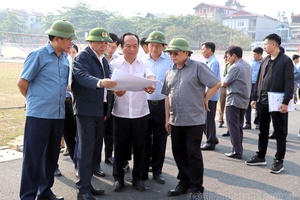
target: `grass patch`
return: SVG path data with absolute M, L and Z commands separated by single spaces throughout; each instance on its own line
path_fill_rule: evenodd
M 15 109 L 8 109 L 15 107 L 20 107 L 24 106 L 25 102 L 25 98 L 21 94 L 16 84 L 18 78 L 22 69 L 23 63 L 17 62 L 0 62 L 0 83 L 1 87 L 0 88 L 0 146 L 10 146 L 8 143 L 17 137 L 23 135 L 24 130 L 25 116 L 25 112 L 23 108 Z
M 0 91 L 0 108 L 14 107 L 19 106 L 24 106 L 25 100 L 25 99 L 21 94 L 16 84 L 19 76 L 20 75 L 23 64 L 24 63 L 12 62 L 0 62 L 0 86 L 1 84 Z
M 1 109 L 0 112 L 0 146 L 12 146 L 8 143 L 12 140 L 21 135 L 23 135 L 24 131 L 25 117 L 25 112 L 23 108 L 21 109 Z

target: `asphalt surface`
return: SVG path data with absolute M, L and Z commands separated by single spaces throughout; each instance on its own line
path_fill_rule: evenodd
M 226 130 L 226 128 L 217 128 L 217 134 L 220 142 L 216 147 L 215 151 L 202 151 L 204 162 L 205 170 L 204 174 L 205 200 L 260 200 L 282 199 L 283 200 L 300 200 L 300 142 L 300 138 L 297 136 L 300 128 L 300 105 L 297 105 L 297 110 L 289 113 L 289 132 L 288 136 L 286 158 L 284 164 L 285 170 L 280 174 L 273 174 L 269 173 L 275 152 L 276 146 L 275 140 L 270 140 L 266 158 L 267 162 L 267 166 L 246 166 L 245 161 L 251 158 L 257 150 L 257 139 L 258 130 L 252 129 L 244 131 L 244 153 L 241 160 L 228 158 L 223 154 L 230 151 L 231 147 L 230 138 L 221 136 Z M 105 194 L 97 197 L 100 200 L 154 200 L 162 199 L 183 200 L 188 198 L 187 194 L 176 197 L 167 197 L 167 190 L 175 188 L 178 182 L 176 178 L 177 170 L 171 151 L 170 137 L 169 136 L 163 173 L 166 180 L 166 184 L 162 185 L 156 183 L 152 178 L 152 174 L 149 174 L 150 179 L 144 182 L 147 188 L 146 192 L 139 192 L 132 187 L 130 182 L 131 176 L 131 171 L 125 175 L 125 188 L 122 192 L 118 193 L 113 192 L 113 187 L 112 166 L 108 165 L 103 162 L 102 168 L 106 173 L 106 177 L 102 178 L 93 177 L 92 181 L 95 188 L 105 189 Z M 18 158 L 10 161 L 0 162 L 0 200 L 15 200 L 19 199 L 20 176 L 21 172 L 22 159 Z M 62 196 L 67 200 L 76 200 L 76 194 L 75 185 L 76 179 L 74 167 L 69 157 L 65 157 L 61 153 L 59 161 L 59 165 L 63 176 L 56 178 L 52 189 L 55 194 Z M 205 135 L 202 141 L 206 141 Z

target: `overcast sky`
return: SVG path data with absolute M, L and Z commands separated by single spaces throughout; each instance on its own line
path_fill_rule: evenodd
M 1 1 L 0 8 L 14 8 L 19 9 L 34 10 L 37 12 L 52 12 L 61 9 L 62 6 L 72 7 L 76 5 L 77 2 L 86 2 L 92 7 L 99 9 L 104 8 L 110 11 L 116 11 L 120 13 L 125 16 L 135 15 L 136 13 L 140 13 L 144 14 L 148 12 L 159 13 L 171 14 L 176 15 L 180 15 L 193 14 L 194 12 L 193 8 L 201 3 L 207 3 L 219 5 L 225 5 L 226 0 L 154 0 L 82 0 L 79 1 L 75 0 L 52 0 L 48 1 L 38 0 L 9 0 L 7 1 Z M 279 3 L 280 1 L 270 0 L 238 0 L 240 4 L 245 6 L 244 10 L 254 13 L 263 15 L 267 15 L 276 18 L 277 12 L 281 12 L 284 11 L 286 15 L 284 16 L 290 17 L 291 13 L 300 14 L 300 0 L 287 0 L 281 2 L 285 3 Z

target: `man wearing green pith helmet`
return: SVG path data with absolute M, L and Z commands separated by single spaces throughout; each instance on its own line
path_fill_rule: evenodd
M 208 101 L 218 90 L 221 84 L 219 80 L 207 66 L 203 63 L 190 59 L 190 56 L 192 52 L 187 41 L 182 38 L 174 38 L 169 44 L 166 50 L 169 53 L 174 65 L 167 73 L 164 82 L 162 90 L 162 94 L 166 95 L 165 103 L 166 117 L 166 130 L 171 133 L 173 155 L 179 171 L 177 176 L 179 182 L 176 188 L 168 191 L 168 196 L 177 196 L 186 193 L 189 188 L 190 190 L 189 200 L 202 200 L 204 191 L 203 182 L 203 170 L 204 172 L 203 161 L 200 147 L 206 116 L 206 109 L 208 112 Z
M 37 195 L 37 200 L 49 199 L 54 200 L 62 200 L 65 198 L 57 196 L 50 190 L 54 183 L 54 172 L 57 166 L 60 148 L 60 143 L 63 131 L 65 114 L 65 107 L 66 89 L 68 81 L 69 63 L 66 53 L 71 48 L 73 39 L 77 39 L 73 25 L 69 22 L 65 20 L 56 20 L 46 32 L 49 36 L 49 42 L 44 46 L 30 53 L 26 59 L 19 79 L 17 85 L 21 93 L 26 99 L 26 118 L 24 135 L 23 160 L 20 194 L 20 200 L 35 200 Z
M 162 174 L 162 171 L 165 155 L 167 136 L 168 134 L 164 127 L 165 125 L 165 95 L 161 94 L 161 90 L 165 76 L 167 70 L 171 68 L 173 65 L 169 55 L 163 51 L 167 44 L 165 36 L 161 31 L 152 31 L 146 40 L 148 44 L 149 53 L 144 56 L 151 64 L 151 69 L 155 76 L 158 81 L 156 85 L 156 90 L 151 94 L 147 94 L 147 96 L 150 113 L 148 121 L 148 126 L 146 146 L 146 153 L 145 158 L 143 175 L 143 179 L 148 179 L 149 166 L 153 168 L 152 169 L 153 179 L 159 184 L 164 184 L 165 180 Z
M 96 190 L 91 184 L 91 179 L 96 165 L 99 164 L 98 161 L 102 146 L 104 127 L 104 106 L 105 88 L 112 88 L 116 86 L 116 82 L 109 79 L 110 76 L 109 65 L 104 55 L 105 51 L 107 50 L 108 42 L 113 42 L 105 28 L 98 27 L 91 30 L 86 40 L 90 45 L 83 50 L 74 58 L 73 69 L 73 75 L 71 87 L 72 88 L 74 100 L 73 101 L 74 113 L 76 117 L 78 136 L 78 155 L 77 159 L 78 163 L 78 180 L 76 183 L 77 193 L 77 200 L 95 200 L 94 195 L 100 195 L 104 193 L 104 190 Z

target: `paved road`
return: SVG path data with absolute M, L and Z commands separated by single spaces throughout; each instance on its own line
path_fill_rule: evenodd
M 244 162 L 252 156 L 257 149 L 257 137 L 258 131 L 254 129 L 248 130 L 244 132 L 244 154 L 242 160 L 238 160 L 227 158 L 224 153 L 229 152 L 231 147 L 230 141 L 228 137 L 220 137 L 227 128 L 217 128 L 220 144 L 217 146 L 215 151 L 209 151 L 203 152 L 205 171 L 204 176 L 205 200 L 254 200 L 252 199 L 263 200 L 279 199 L 286 200 L 300 200 L 300 140 L 297 136 L 300 126 L 299 115 L 300 117 L 300 105 L 297 105 L 298 110 L 289 114 L 289 133 L 288 137 L 286 159 L 284 164 L 285 170 L 283 173 L 277 175 L 269 173 L 276 147 L 275 140 L 270 140 L 266 159 L 269 165 L 260 167 L 247 166 Z M 177 169 L 171 151 L 169 137 L 164 168 L 163 170 L 166 180 L 166 185 L 160 185 L 150 179 L 144 182 L 148 189 L 144 192 L 138 192 L 130 184 L 131 173 L 126 174 L 126 181 L 125 190 L 120 193 L 113 192 L 113 186 L 112 167 L 106 164 L 102 164 L 103 169 L 107 175 L 105 178 L 93 178 L 93 185 L 97 188 L 106 189 L 106 194 L 97 198 L 107 200 L 151 200 L 168 199 L 172 200 L 187 199 L 187 195 L 183 195 L 178 197 L 166 197 L 167 190 L 174 188 L 177 183 L 176 177 L 177 173 Z M 18 196 L 22 159 L 17 159 L 0 163 L 0 200 L 17 200 Z M 63 176 L 56 179 L 53 188 L 54 193 L 64 196 L 66 200 L 76 200 L 75 182 L 76 180 L 75 173 L 70 158 L 60 155 L 59 163 Z

